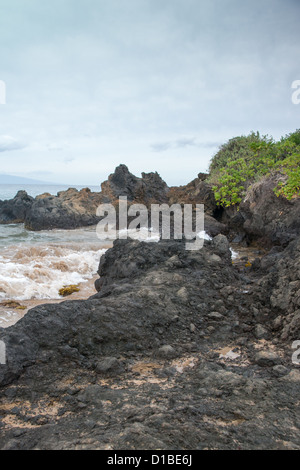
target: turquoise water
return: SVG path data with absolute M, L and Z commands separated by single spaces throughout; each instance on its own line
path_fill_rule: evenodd
M 11 199 L 16 195 L 19 190 L 25 190 L 30 196 L 35 197 L 46 192 L 55 195 L 60 191 L 64 191 L 70 188 L 70 187 L 75 188 L 79 190 L 88 187 L 94 192 L 100 192 L 100 186 L 90 186 L 84 185 L 86 186 L 74 185 L 73 186 L 67 185 L 37 185 L 33 184 L 25 185 L 20 185 L 4 184 L 0 186 L 0 200 L 4 200 Z

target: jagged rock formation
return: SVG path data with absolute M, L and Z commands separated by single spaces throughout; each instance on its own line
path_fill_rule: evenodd
M 47 230 L 55 228 L 64 229 L 72 229 L 84 226 L 95 225 L 99 219 L 96 215 L 96 208 L 101 204 L 102 198 L 100 194 L 92 192 L 88 188 L 79 190 L 72 188 L 66 191 L 59 192 L 57 196 L 45 195 L 42 197 L 38 197 L 33 201 L 31 206 L 25 217 L 25 227 L 30 230 Z
M 11 200 L 5 201 L 0 201 L 0 224 L 7 224 L 20 223 L 24 222 L 28 212 L 29 212 L 34 201 L 34 199 L 25 192 L 27 191 L 19 191 L 15 197 Z
M 175 202 L 181 204 L 187 203 L 194 204 L 204 202 L 208 217 L 212 215 L 214 208 L 213 195 L 209 186 L 199 178 L 186 187 L 170 189 L 157 173 L 143 173 L 141 178 L 137 177 L 131 173 L 125 165 L 119 165 L 115 170 L 101 186 L 101 192 L 92 192 L 87 188 L 80 191 L 71 188 L 56 195 L 44 194 L 34 198 L 29 197 L 25 191 L 20 192 L 13 200 L 0 202 L 0 223 L 11 223 L 24 222 L 27 229 L 32 230 L 47 230 L 55 228 L 66 229 L 72 229 L 84 226 L 95 225 L 101 219 L 96 214 L 97 207 L 103 203 L 111 203 L 118 209 L 119 196 L 126 196 L 129 204 L 142 204 L 149 208 L 153 204 L 171 204 Z M 207 219 L 212 234 L 223 232 L 225 228 L 212 219 Z
M 175 203 L 204 204 L 205 207 L 205 211 L 208 215 L 213 216 L 217 210 L 217 207 L 213 191 L 212 190 L 211 185 L 206 182 L 202 174 L 201 173 L 198 177 L 188 184 L 184 186 L 170 188 L 168 195 L 169 203 L 171 204 Z
M 257 242 L 270 248 L 274 244 L 284 246 L 297 237 L 300 231 L 300 198 L 295 198 L 289 201 L 283 197 L 277 197 L 273 191 L 278 182 L 278 176 L 266 177 L 248 189 L 246 196 L 239 206 L 234 206 L 223 208 L 217 206 L 211 185 L 207 181 L 207 174 L 201 174 L 190 183 L 184 186 L 169 188 L 157 173 L 143 173 L 141 178 L 137 177 L 131 173 L 125 165 L 119 165 L 115 170 L 101 186 L 101 192 L 97 193 L 92 192 L 88 189 L 81 190 L 71 189 L 61 192 L 56 197 L 46 193 L 33 199 L 24 191 L 20 191 L 15 198 L 9 201 L 0 201 L 0 223 L 13 223 L 24 222 L 27 229 L 38 230 L 57 228 L 71 229 L 83 226 L 94 225 L 101 219 L 96 214 L 97 207 L 103 203 L 112 203 L 118 210 L 118 201 L 120 196 L 127 196 L 128 206 L 136 203 L 143 204 L 148 208 L 153 204 L 197 204 L 204 204 L 205 210 L 205 229 L 211 236 L 230 233 L 231 240 L 247 243 Z
M 168 201 L 166 195 L 168 190 L 168 186 L 161 178 L 158 173 L 142 173 L 142 178 L 139 178 L 130 173 L 126 165 L 122 164 L 115 169 L 114 173 L 109 176 L 107 181 L 103 182 L 101 185 L 101 191 L 107 202 L 113 202 L 121 196 L 127 196 L 128 201 L 145 204 L 147 207 L 151 203 L 162 203 Z

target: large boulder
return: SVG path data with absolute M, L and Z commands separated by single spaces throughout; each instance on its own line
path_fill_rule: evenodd
M 211 266 L 208 254 L 211 250 L 218 258 L 217 259 L 223 267 L 231 263 L 231 253 L 227 238 L 224 235 L 220 234 L 215 237 L 211 243 L 205 242 L 205 247 L 196 251 L 190 251 L 186 250 L 186 242 L 183 240 L 162 240 L 158 243 L 148 242 L 149 243 L 129 240 L 116 240 L 112 248 L 108 250 L 101 258 L 98 271 L 101 281 L 96 283 L 97 290 L 100 291 L 102 287 L 108 286 L 117 281 L 134 279 L 140 276 L 145 272 L 157 267 L 162 266 L 166 263 L 167 267 L 176 268 L 185 268 L 189 266 L 193 268 L 199 263 L 202 270 L 202 275 L 207 274 L 209 270 L 217 269 L 218 261 L 215 266 Z

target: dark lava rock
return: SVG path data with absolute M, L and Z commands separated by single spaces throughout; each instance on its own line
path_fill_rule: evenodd
M 160 203 L 167 202 L 167 198 L 166 195 L 169 189 L 167 185 L 157 173 L 142 173 L 142 178 L 137 177 L 131 173 L 129 171 L 126 165 L 122 164 L 115 169 L 114 173 L 109 176 L 107 181 L 103 182 L 101 185 L 101 190 L 102 194 L 106 199 L 106 201 L 115 201 L 121 196 L 126 196 L 129 201 L 144 204 L 147 206 L 151 203 Z
M 290 339 L 297 330 L 298 290 L 298 243 L 289 247 L 277 261 L 280 278 L 268 271 L 256 271 L 251 278 L 245 279 L 232 264 L 228 242 L 223 235 L 219 235 L 198 251 L 185 250 L 185 241 L 164 241 L 153 243 L 119 240 L 101 258 L 99 292 L 88 300 L 63 302 L 35 307 L 13 326 L 6 329 L 0 328 L 0 340 L 6 344 L 7 363 L 0 366 L 0 407 L 2 419 L 0 430 L 0 448 L 15 450 L 117 449 L 122 450 L 171 449 L 300 449 L 299 434 L 300 421 L 298 411 L 300 374 L 291 362 Z M 266 325 L 272 336 L 264 345 L 255 337 L 256 315 L 262 325 Z M 280 307 L 283 293 L 288 306 L 286 314 Z M 264 346 L 275 355 L 267 357 L 260 351 Z M 277 292 L 281 282 L 288 286 L 288 292 Z M 277 321 L 280 309 L 282 320 Z
M 26 213 L 25 222 L 25 228 L 36 231 L 43 230 L 49 230 L 54 228 L 65 229 L 74 229 L 83 226 L 95 225 L 100 219 L 96 214 L 97 207 L 101 204 L 102 200 L 101 194 L 92 192 L 87 188 L 79 191 L 72 188 L 66 191 L 59 192 L 57 196 L 45 195 L 45 197 L 37 197 L 32 204 L 30 210 Z
M 246 195 L 240 205 L 224 209 L 221 221 L 227 225 L 235 233 L 241 232 L 245 233 L 249 242 L 258 241 L 266 246 L 270 248 L 274 245 L 287 246 L 289 242 L 294 240 L 299 236 L 300 230 L 300 198 L 295 198 L 289 201 L 283 196 L 276 196 L 274 190 L 280 180 L 280 176 L 276 175 L 263 179 L 249 188 Z
M 269 254 L 261 259 L 260 281 L 254 286 L 252 299 L 256 298 L 259 302 L 258 306 L 260 311 L 262 302 L 269 307 L 270 312 L 269 317 L 269 322 L 265 322 L 268 329 L 272 318 L 272 330 L 274 334 L 279 335 L 283 341 L 289 340 L 291 341 L 300 338 L 300 273 L 299 269 L 300 263 L 300 236 L 297 239 L 290 243 L 285 250 L 275 254 Z
M 179 203 L 182 204 L 204 204 L 207 215 L 214 216 L 217 210 L 217 206 L 215 198 L 214 193 L 210 184 L 206 180 L 206 176 L 204 179 L 200 173 L 198 177 L 191 182 L 184 186 L 174 187 L 170 188 L 168 195 L 169 204 Z
M 262 367 L 268 367 L 275 366 L 280 360 L 277 355 L 272 352 L 266 351 L 261 351 L 257 353 L 255 357 L 255 360 L 258 365 Z
M 118 374 L 124 371 L 124 367 L 118 359 L 114 357 L 106 357 L 97 363 L 95 369 L 96 373 L 104 375 Z
M 27 214 L 30 210 L 35 199 L 28 195 L 26 191 L 19 191 L 15 197 L 11 200 L 4 201 L 0 201 L 0 224 L 7 224 L 20 223 L 24 222 Z
M 0 201 L 0 223 L 25 223 L 25 228 L 34 231 L 56 229 L 73 229 L 86 226 L 96 225 L 101 219 L 96 213 L 99 205 L 103 203 L 112 203 L 118 210 L 118 201 L 120 196 L 127 196 L 129 205 L 135 203 L 145 204 L 148 208 L 151 203 L 168 203 L 167 194 L 169 190 L 168 186 L 161 178 L 158 173 L 142 173 L 142 178 L 137 177 L 129 172 L 128 168 L 124 165 L 119 165 L 106 181 L 101 184 L 101 192 L 93 192 L 86 188 L 79 191 L 73 188 L 59 192 L 56 196 L 46 193 L 35 198 L 29 197 L 25 191 L 19 191 L 15 198 L 9 201 Z

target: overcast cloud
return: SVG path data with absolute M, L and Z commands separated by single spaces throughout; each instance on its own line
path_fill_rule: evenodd
M 184 184 L 193 179 L 198 172 L 207 170 L 210 159 L 221 143 L 234 136 L 258 130 L 277 138 L 299 128 L 300 105 L 292 104 L 292 82 L 300 78 L 299 52 L 300 36 L 299 20 L 300 4 L 298 0 L 155 0 L 54 0 L 46 3 L 39 0 L 0 0 L 0 79 L 6 82 L 6 105 L 0 105 L 0 172 L 70 184 L 100 184 L 118 164 L 125 163 L 137 176 L 143 171 L 158 171 L 168 184 Z

